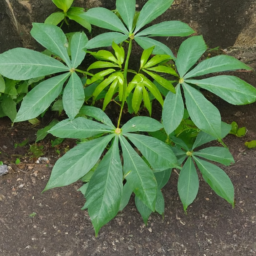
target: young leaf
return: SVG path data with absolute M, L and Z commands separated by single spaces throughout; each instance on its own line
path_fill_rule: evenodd
M 15 48 L 4 53 L 0 55 L 0 74 L 10 79 L 17 80 L 27 80 L 32 78 L 36 78 L 56 73 L 62 72 L 69 71 L 69 68 L 65 66 L 60 62 L 54 59 L 43 54 L 29 49 L 21 48 Z
M 115 94 L 117 87 L 118 81 L 116 78 L 112 83 L 104 99 L 103 106 L 103 111 L 104 111 L 109 103 L 112 99 L 114 94 Z
M 240 61 L 235 58 L 231 56 L 223 55 L 219 55 L 221 56 L 216 56 L 205 60 L 200 63 L 193 69 L 185 75 L 185 79 L 204 75 L 217 72 L 231 71 L 241 69 L 248 70 L 252 70 L 252 68 L 246 65 Z
M 136 28 L 134 33 L 137 33 L 141 28 L 155 19 L 166 11 L 170 7 L 174 0 L 150 0 L 146 2 L 146 3 L 143 7 L 140 13 L 139 17 L 137 21 Z
M 151 209 L 149 209 L 136 195 L 135 198 L 135 203 L 136 207 L 143 219 L 145 225 L 147 225 L 148 219 L 152 212 Z
M 143 203 L 153 211 L 155 210 L 155 205 L 157 189 L 157 185 L 156 180 L 152 171 L 144 161 L 140 157 L 131 146 L 123 136 L 120 136 L 120 139 L 122 148 L 124 163 L 124 172 L 126 179 L 132 187 L 135 194 Z
M 136 115 L 139 110 L 140 110 L 140 106 L 143 98 L 143 86 L 139 85 L 138 84 L 135 88 L 132 99 L 132 107 Z
M 78 117 L 77 119 L 71 120 L 67 119 L 60 122 L 49 130 L 49 134 L 50 133 L 55 136 L 60 138 L 64 138 L 83 139 L 88 138 L 99 134 L 108 133 L 111 131 L 111 128 L 103 124 L 91 120 L 83 117 Z
M 83 8 L 73 7 L 72 7 L 68 10 L 67 15 L 70 20 L 73 20 L 85 28 L 90 32 L 91 32 L 91 25 L 87 20 L 85 16 L 85 13 Z
M 104 33 L 97 36 L 88 41 L 88 42 L 85 47 L 87 49 L 91 49 L 103 47 L 107 47 L 111 46 L 114 41 L 117 44 L 119 44 L 124 41 L 128 38 L 128 35 L 125 35 L 121 33 L 115 32 L 106 32 L 108 33 Z
M 105 8 L 100 7 L 96 7 L 96 8 L 89 9 L 84 15 L 89 22 L 93 25 L 103 28 L 108 29 L 113 31 L 122 32 L 126 34 L 128 34 L 128 32 L 127 30 L 119 18 L 111 11 Z
M 1 103 L 1 108 L 4 114 L 10 118 L 13 123 L 15 119 L 17 114 L 16 104 L 14 100 L 13 100 L 9 97 L 5 97 Z
M 144 49 L 148 49 L 152 47 L 154 47 L 152 54 L 160 54 L 165 55 L 165 54 L 169 55 L 172 59 L 176 59 L 173 53 L 170 48 L 169 48 L 164 44 L 160 42 L 150 38 L 144 37 L 135 36 L 134 40 Z
M 194 158 L 202 174 L 204 179 L 215 192 L 218 195 L 234 206 L 234 188 L 232 183 L 230 179 L 226 173 L 221 169 L 215 165 L 195 157 Z
M 97 59 L 100 60 L 110 61 L 115 63 L 118 64 L 118 60 L 115 57 L 110 51 L 102 50 L 97 51 L 99 52 L 94 52 L 86 51 L 89 53 Z
M 141 117 L 134 117 L 127 122 L 126 122 L 122 128 L 122 130 L 124 133 L 131 132 L 136 132 L 140 131 L 149 132 L 153 132 L 159 130 L 163 128 L 162 124 L 156 120 L 152 118 L 143 116 L 139 116 Z
M 180 36 L 178 37 L 188 36 L 196 32 L 185 23 L 178 21 L 165 21 L 160 23 L 159 23 L 149 27 L 138 33 L 137 36 L 154 36 L 152 37 L 161 36 L 167 37 L 172 36 L 176 36 L 174 37 Z
M 64 90 L 63 95 L 63 106 L 65 111 L 67 115 L 70 119 L 74 119 L 78 113 L 80 109 L 84 103 L 85 96 L 84 93 L 83 85 L 80 78 L 79 77 L 74 71 L 71 75 L 69 80 Z
M 71 62 L 69 58 L 67 50 L 68 46 L 67 38 L 63 32 L 59 27 L 52 25 L 40 23 L 33 23 L 33 27 L 31 31 L 31 34 L 33 38 L 50 51 L 58 56 L 71 68 Z
M 45 111 L 56 98 L 58 97 L 62 90 L 63 86 L 69 75 L 69 73 L 59 75 L 51 78 L 42 82 L 35 87 L 25 96 L 23 100 L 20 108 L 16 117 L 15 122 L 19 122 L 35 118 Z
M 116 69 L 106 69 L 104 70 L 99 72 L 94 75 L 90 80 L 88 79 L 86 80 L 86 84 L 90 84 L 96 82 L 96 81 L 101 80 L 106 76 L 116 71 L 114 70 Z
M 148 136 L 135 134 L 125 133 L 125 134 L 128 138 L 139 150 L 149 163 L 154 170 L 157 171 L 162 171 L 175 167 L 177 164 L 177 160 L 170 146 L 169 146 L 165 143 L 157 139 Z
M 158 187 L 159 190 L 163 188 L 168 182 L 170 178 L 172 171 L 172 169 L 168 169 L 161 172 L 158 172 L 154 173 L 155 177 L 157 181 Z
M 186 213 L 187 208 L 195 199 L 197 195 L 199 187 L 199 181 L 197 171 L 192 159 L 192 157 L 188 157 L 188 158 L 181 170 L 180 173 L 178 181 L 178 192 L 183 205 L 184 210 Z
M 171 59 L 169 55 L 158 55 L 160 54 L 156 55 L 149 60 L 144 66 L 145 69 L 149 68 L 161 63 Z
M 194 84 L 211 92 L 228 102 L 235 105 L 243 105 L 252 103 L 256 101 L 256 89 L 252 86 L 239 78 L 238 78 L 234 76 L 220 75 L 222 76 L 217 76 L 209 78 L 198 80 L 186 80 L 186 82 Z
M 235 162 L 233 158 L 233 157 L 228 149 L 229 148 L 217 147 L 208 147 L 195 152 L 194 153 L 195 156 L 198 156 L 204 158 L 208 160 L 217 162 L 227 166 Z
M 95 62 L 89 66 L 87 70 L 88 70 L 88 71 L 93 69 L 108 68 L 113 68 L 117 67 L 118 68 L 119 66 L 115 64 L 110 62 L 101 61 L 97 61 Z
M 118 62 L 121 68 L 121 64 L 123 64 L 125 58 L 125 54 L 124 49 L 123 47 L 119 47 L 114 41 L 112 44 L 112 48 L 114 49 L 116 57 L 117 57 L 118 61 Z
M 60 9 L 61 9 L 66 13 L 71 6 L 74 0 L 52 0 L 55 5 Z
M 219 139 L 221 138 L 221 117 L 219 112 L 217 108 L 204 97 L 200 92 L 184 83 L 183 85 L 186 101 L 186 103 L 187 109 L 192 120 L 198 128 L 207 133 Z
M 46 24 L 52 25 L 56 25 L 57 26 L 65 17 L 64 13 L 62 12 L 57 12 L 53 13 L 49 16 L 47 18 L 44 22 Z
M 115 217 L 118 212 L 122 196 L 123 184 L 122 185 L 123 179 L 122 166 L 119 154 L 118 138 L 116 137 L 112 146 L 105 156 L 103 158 L 92 177 L 89 183 L 86 193 L 86 205 L 88 208 L 89 215 L 95 230 L 96 236 L 98 235 L 99 229 L 111 220 L 111 219 Z
M 190 149 L 186 143 L 181 139 L 177 137 L 173 136 L 170 136 L 171 141 L 175 143 L 177 145 L 178 145 L 183 149 L 187 151 L 190 151 Z
M 115 129 L 115 127 L 109 117 L 99 108 L 98 108 L 91 106 L 83 106 L 80 111 L 80 114 L 83 114 L 90 117 L 94 118 L 94 119 L 99 121 L 105 124 L 111 128 L 111 129 Z
M 169 92 L 166 98 L 165 98 L 162 115 L 163 122 L 164 128 L 167 133 L 167 134 L 171 134 L 179 125 L 181 122 L 183 118 L 184 112 L 184 105 L 181 93 L 180 86 L 181 85 L 177 85 L 176 90 L 176 95 L 171 92 Z
M 82 62 L 84 59 L 86 54 L 84 50 L 83 50 L 85 46 L 88 41 L 88 39 L 84 32 L 80 33 L 76 33 L 72 36 L 71 43 L 71 50 L 72 66 L 73 68 L 77 68 Z
M 161 65 L 159 65 L 154 67 L 148 68 L 147 69 L 147 70 L 154 71 L 156 72 L 169 74 L 174 76 L 178 77 L 178 75 L 174 69 L 173 68 Z
M 126 182 L 123 188 L 123 192 L 119 208 L 119 211 L 123 211 L 123 210 L 128 204 L 133 191 L 132 187 L 131 187 L 127 181 Z
M 207 47 L 204 41 L 202 36 L 193 36 L 195 37 L 191 37 L 183 42 L 180 47 L 178 53 L 176 62 L 176 66 L 180 76 L 182 78 L 189 70 L 198 60 L 201 56 L 207 49 Z
M 154 49 L 154 45 L 153 47 L 151 47 L 147 49 L 144 50 L 141 57 L 140 64 L 140 68 L 144 68 L 144 66 L 148 61 L 148 60 L 152 53 Z
M 122 19 L 126 25 L 130 33 L 132 32 L 133 28 L 133 22 L 135 14 L 136 2 L 136 0 L 117 0 L 116 2 L 116 6 L 117 10 L 120 15 Z
M 143 97 L 144 105 L 149 112 L 149 113 L 151 117 L 152 111 L 152 106 L 148 92 L 145 88 L 144 86 L 143 89 Z
M 162 193 L 161 190 L 158 190 L 157 193 L 156 204 L 155 208 L 156 212 L 157 212 L 161 215 L 163 215 L 164 214 L 165 204 L 164 198 Z
M 75 147 L 67 152 L 64 156 L 59 159 L 54 166 L 49 180 L 44 191 L 57 187 L 60 187 L 68 185 L 78 180 L 91 170 L 96 163 L 99 159 L 102 153 L 114 135 L 109 135 L 103 137 L 80 144 Z

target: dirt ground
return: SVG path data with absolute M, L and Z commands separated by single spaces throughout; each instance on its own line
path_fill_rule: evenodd
M 114 220 L 101 229 L 99 237 L 95 238 L 93 229 L 87 212 L 80 210 L 84 203 L 83 197 L 77 190 L 82 184 L 76 183 L 67 187 L 54 189 L 43 194 L 41 193 L 48 181 L 53 164 L 60 155 L 64 154 L 65 148 L 74 145 L 74 141 L 65 141 L 61 147 L 51 147 L 51 137 L 39 145 L 43 146 L 43 156 L 50 158 L 50 163 L 35 163 L 36 158 L 32 153 L 28 154 L 29 145 L 33 145 L 38 127 L 33 127 L 27 123 L 16 124 L 13 128 L 7 119 L 0 119 L 0 160 L 12 167 L 7 175 L 0 177 L 0 256 L 77 256 L 81 255 L 86 256 L 131 256 L 135 255 L 150 256 L 181 256 L 185 255 L 192 256 L 247 256 L 256 255 L 256 149 L 249 150 L 244 145 L 245 141 L 256 139 L 256 105 L 235 107 L 213 97 L 214 104 L 220 108 L 224 121 L 228 122 L 235 121 L 241 126 L 247 126 L 248 132 L 245 137 L 239 138 L 229 134 L 224 141 L 230 148 L 236 162 L 233 166 L 223 168 L 232 180 L 235 188 L 236 205 L 234 209 L 225 201 L 217 196 L 201 178 L 199 194 L 194 203 L 189 207 L 187 216 L 183 211 L 182 205 L 178 197 L 177 186 L 178 175 L 173 171 L 169 184 L 163 189 L 166 205 L 164 217 L 154 214 L 150 217 L 148 226 L 144 225 L 142 219 L 137 211 L 133 199 L 129 204 Z M 241 73 L 240 77 L 255 85 L 255 76 L 251 74 Z M 15 148 L 15 144 L 22 142 L 27 139 L 27 146 Z M 14 163 L 18 157 L 21 162 L 18 166 Z

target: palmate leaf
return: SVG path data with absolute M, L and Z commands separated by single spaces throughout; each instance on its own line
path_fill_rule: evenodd
M 108 29 L 113 31 L 122 32 L 128 35 L 128 31 L 127 30 L 121 21 L 114 13 L 109 10 L 105 8 L 100 7 L 96 7 L 96 8 L 89 9 L 84 15 L 89 22 L 93 25 L 103 28 Z
M 147 49 L 144 50 L 141 57 L 140 62 L 140 68 L 143 68 L 148 61 L 148 60 L 152 53 L 155 47 L 154 46 Z
M 36 78 L 56 73 L 69 71 L 69 68 L 64 65 L 60 62 L 56 60 L 41 53 L 31 50 L 23 48 L 15 48 L 4 53 L 0 55 L 0 74 L 10 79 L 17 80 L 27 80 L 32 78 Z
M 223 55 L 219 55 L 221 56 L 216 56 L 205 60 L 198 64 L 196 67 L 186 74 L 184 78 L 190 78 L 204 75 L 217 72 L 230 71 L 232 71 L 240 69 L 248 70 L 252 70 L 253 69 L 235 58 L 231 56 Z
M 66 73 L 66 74 L 59 75 L 52 78 L 46 80 L 42 82 L 32 89 L 24 98 L 22 102 L 21 106 L 15 119 L 15 122 L 19 122 L 32 119 L 35 118 L 45 111 L 50 105 L 59 95 L 62 91 L 63 85 L 67 79 L 69 77 L 70 73 Z
M 85 16 L 85 13 L 83 8 L 76 7 L 72 7 L 68 10 L 67 15 L 70 20 L 73 20 L 85 28 L 90 32 L 91 32 L 91 25 L 87 20 Z
M 174 167 L 177 166 L 177 160 L 170 146 L 167 145 L 167 144 L 152 137 L 142 135 L 127 133 L 123 134 L 128 137 L 128 138 L 139 150 L 149 163 L 154 170 L 157 171 L 163 171 Z
M 132 32 L 133 27 L 133 23 L 135 12 L 136 4 L 136 0 L 117 0 L 116 3 L 116 7 L 118 12 L 122 18 L 123 21 L 126 25 L 130 33 L 131 32 Z
M 197 195 L 199 187 L 199 182 L 198 175 L 196 169 L 196 168 L 191 157 L 188 157 L 188 158 L 181 170 L 180 173 L 178 181 L 178 192 L 184 208 L 185 213 L 187 209 L 187 208 L 195 199 Z
M 157 181 L 158 187 L 159 190 L 163 188 L 168 182 L 170 178 L 172 171 L 172 169 L 168 169 L 166 170 L 165 170 L 161 172 L 155 172 L 154 174 Z
M 135 198 L 135 203 L 136 207 L 143 219 L 145 225 L 147 225 L 148 219 L 152 212 L 152 210 L 145 205 L 136 195 Z
M 119 208 L 119 211 L 123 211 L 123 210 L 128 204 L 131 196 L 133 192 L 132 186 L 129 185 L 129 182 L 126 181 L 125 185 L 123 187 L 123 192 Z
M 219 112 L 217 108 L 204 97 L 200 92 L 184 83 L 183 85 L 186 102 L 187 109 L 189 113 L 190 117 L 197 127 L 203 131 L 213 136 L 218 139 L 221 139 L 221 117 Z
M 134 33 L 137 33 L 141 28 L 155 19 L 162 14 L 170 7 L 174 0 L 150 0 L 146 2 L 141 11 L 138 19 L 136 24 L 136 28 Z
M 68 48 L 68 44 L 67 39 L 64 33 L 59 27 L 52 25 L 40 23 L 33 23 L 33 27 L 31 31 L 31 34 L 33 38 L 50 51 L 58 56 L 66 63 L 69 68 L 71 68 L 71 62 L 69 58 L 67 48 Z
M 193 157 L 197 164 L 202 174 L 204 179 L 215 192 L 218 195 L 234 206 L 234 188 L 232 183 L 230 179 L 224 171 L 215 165 L 205 161 L 193 156 Z
M 145 35 L 152 36 L 166 36 L 164 37 L 173 36 L 188 36 L 196 32 L 185 23 L 178 21 L 165 21 L 160 23 L 159 23 L 145 29 L 137 34 L 137 36 L 147 36 Z
M 122 132 L 124 133 L 133 132 L 137 132 L 141 131 L 148 132 L 152 132 L 157 131 L 163 128 L 163 126 L 161 123 L 154 119 L 149 117 L 141 116 L 139 117 L 135 117 L 126 122 L 122 128 Z
M 91 137 L 100 134 L 109 133 L 112 129 L 106 125 L 104 124 L 99 123 L 83 117 L 79 117 L 73 120 L 65 120 L 60 122 L 52 128 L 49 132 L 50 133 L 55 136 L 61 138 L 65 138 L 82 139 Z
M 73 183 L 78 180 L 91 170 L 96 163 L 100 157 L 103 151 L 106 147 L 114 135 L 109 135 L 103 137 L 86 142 L 78 145 L 69 151 L 61 158 L 55 164 L 53 169 L 49 180 L 44 191 L 57 187 L 65 186 Z
M 165 98 L 162 115 L 163 123 L 165 130 L 167 134 L 171 134 L 179 125 L 181 122 L 183 118 L 184 112 L 184 105 L 181 93 L 180 86 L 181 85 L 177 85 L 176 90 L 176 95 L 171 92 L 169 92 L 166 98 Z
M 65 17 L 65 14 L 62 12 L 56 12 L 54 13 L 53 13 L 49 16 L 47 18 L 44 22 L 46 24 L 54 25 L 58 25 Z
M 71 6 L 74 0 L 52 0 L 55 5 L 60 9 L 61 9 L 65 12 L 69 11 L 68 10 Z
M 147 61 L 143 67 L 145 69 L 152 67 L 163 62 L 165 62 L 171 59 L 169 55 L 157 55 L 153 56 L 149 61 Z
M 88 39 L 84 32 L 80 33 L 76 33 L 72 36 L 71 43 L 71 50 L 72 66 L 73 68 L 77 68 L 82 62 L 84 59 L 86 54 L 84 50 L 85 46 L 88 41 Z
M 65 111 L 67 115 L 70 119 L 74 119 L 78 113 L 80 109 L 84 103 L 85 96 L 84 93 L 83 85 L 80 78 L 79 77 L 74 71 L 71 75 L 69 80 L 64 90 L 63 95 L 63 106 Z
M 123 183 L 123 177 L 121 161 L 119 155 L 118 138 L 117 136 L 114 140 L 113 144 L 107 153 L 103 158 L 92 177 L 89 183 L 86 193 L 86 202 L 85 207 L 89 207 L 88 208 L 89 215 L 94 227 L 96 235 L 97 236 L 99 231 L 101 227 L 107 223 L 113 218 L 115 217 L 119 210 L 120 202 L 122 197 Z
M 190 79 L 185 82 L 195 84 L 202 88 L 207 90 L 215 94 L 226 101 L 232 104 L 237 105 L 241 105 L 248 104 L 252 103 L 256 101 L 256 89 L 252 86 L 239 78 L 233 76 L 221 75 L 222 76 L 218 76 L 199 80 L 194 80 Z
M 87 49 L 91 49 L 103 47 L 107 47 L 111 46 L 114 41 L 117 45 L 118 44 L 124 41 L 128 38 L 128 35 L 125 35 L 121 33 L 115 32 L 106 32 L 108 33 L 104 33 L 97 36 L 88 41 L 88 42 L 85 47 Z
M 126 179 L 132 187 L 135 194 L 143 203 L 153 211 L 155 210 L 155 205 L 157 190 L 157 183 L 153 173 L 151 169 L 147 165 L 139 156 L 123 136 L 120 136 L 120 140 L 122 148 L 124 163 L 124 172 Z
M 203 53 L 207 50 L 207 47 L 204 41 L 202 36 L 193 36 L 195 37 L 191 37 L 183 42 L 180 47 L 178 53 L 176 62 L 176 66 L 180 76 L 182 78 L 189 70 L 199 59 Z
M 204 158 L 208 160 L 220 163 L 227 166 L 235 162 L 233 158 L 233 157 L 228 149 L 229 148 L 217 147 L 210 147 L 194 152 L 194 155 L 199 157 Z

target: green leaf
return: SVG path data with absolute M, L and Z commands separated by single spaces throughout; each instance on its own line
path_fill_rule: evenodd
M 132 187 L 130 186 L 128 182 L 126 182 L 123 188 L 123 192 L 119 208 L 119 211 L 123 211 L 123 210 L 128 204 L 133 191 Z
M 168 80 L 152 72 L 146 70 L 142 70 L 145 72 L 149 75 L 159 84 L 165 88 L 173 93 L 176 93 L 175 89 L 171 82 Z
M 222 76 L 218 76 L 199 80 L 186 80 L 186 82 L 194 84 L 211 92 L 228 102 L 235 105 L 243 105 L 252 103 L 256 101 L 256 89 L 252 86 L 239 78 L 238 78 L 234 76 L 220 75 Z
M 256 146 L 256 140 L 251 140 L 253 141 L 245 142 L 245 146 L 250 149 L 253 148 L 255 148 Z
M 83 85 L 80 78 L 79 77 L 74 71 L 71 75 L 69 80 L 64 90 L 63 95 L 63 106 L 65 111 L 67 115 L 70 119 L 74 119 L 79 112 L 80 108 L 83 106 L 85 97 L 84 92 Z
M 201 56 L 207 49 L 207 47 L 204 41 L 202 36 L 193 36 L 195 37 L 191 37 L 183 42 L 180 47 L 178 53 L 176 62 L 176 66 L 180 76 L 182 78 L 189 70 L 198 60 Z
M 193 153 L 196 156 L 198 156 L 206 159 L 212 161 L 220 163 L 227 166 L 235 162 L 233 158 L 233 157 L 228 149 L 229 148 L 217 147 L 207 147 L 209 148 L 205 148 Z
M 5 91 L 5 81 L 3 77 L 3 76 L 0 75 L 0 93 L 4 93 Z
M 117 10 L 120 15 L 122 19 L 126 25 L 130 33 L 133 29 L 133 20 L 135 15 L 136 1 L 137 0 L 117 0 L 116 2 L 116 6 Z
M 122 148 L 124 163 L 124 174 L 126 175 L 126 179 L 132 187 L 135 194 L 143 203 L 153 211 L 155 210 L 155 205 L 157 190 L 157 183 L 153 173 L 151 169 L 147 165 L 139 156 L 123 136 L 120 136 L 120 139 Z
M 127 136 L 130 141 L 136 146 L 149 163 L 153 169 L 153 170 L 158 171 L 162 171 L 175 167 L 177 164 L 177 160 L 170 146 L 169 146 L 165 143 L 155 138 L 143 135 L 134 134 L 126 133 L 125 136 Z
M 140 64 L 140 68 L 144 68 L 144 66 L 148 61 L 148 60 L 152 53 L 154 49 L 154 45 L 153 47 L 151 47 L 147 49 L 144 50 L 141 57 Z
M 170 67 L 161 65 L 157 65 L 159 66 L 148 68 L 147 69 L 147 70 L 154 71 L 156 72 L 169 74 L 174 76 L 178 77 L 178 75 L 174 69 Z
M 108 133 L 111 132 L 111 128 L 103 124 L 87 119 L 83 117 L 78 117 L 77 119 L 71 120 L 67 119 L 60 122 L 48 132 L 57 137 L 62 138 L 84 139 L 87 138 L 100 134 Z
M 80 33 L 76 33 L 72 36 L 71 43 L 71 50 L 72 66 L 73 68 L 77 68 L 82 62 L 84 59 L 86 54 L 84 50 L 83 50 L 85 46 L 88 41 L 88 39 L 84 32 Z
M 31 34 L 34 39 L 50 51 L 60 57 L 68 66 L 68 67 L 72 68 L 70 59 L 69 58 L 67 48 L 68 48 L 68 44 L 67 39 L 64 33 L 59 27 L 52 25 L 40 23 L 33 23 L 33 27 L 31 31 Z
M 35 87 L 25 96 L 23 100 L 15 121 L 15 122 L 19 122 L 35 118 L 45 111 L 56 98 L 58 97 L 62 90 L 64 82 L 66 81 L 70 73 L 66 73 L 58 76 L 56 76 L 42 82 Z
M 100 163 L 92 177 L 89 183 L 86 193 L 86 205 L 88 208 L 89 215 L 95 230 L 96 236 L 98 235 L 99 229 L 111 220 L 111 219 L 115 217 L 119 210 L 122 195 L 123 185 L 122 183 L 123 179 L 122 166 L 119 154 L 118 138 L 116 137 L 112 146 Z
M 0 74 L 8 78 L 15 80 L 26 80 L 39 77 L 61 72 L 69 71 L 69 68 L 65 66 L 60 62 L 56 60 L 41 53 L 31 50 L 23 48 L 15 48 L 4 53 L 0 55 Z
M 191 150 L 190 149 L 186 143 L 181 139 L 177 137 L 173 136 L 170 136 L 171 141 L 175 143 L 177 145 L 178 145 L 183 149 L 187 151 Z
M 140 109 L 140 107 L 143 97 L 143 86 L 139 85 L 138 84 L 135 88 L 132 99 L 132 107 L 135 113 L 136 115 Z
M 167 134 L 171 134 L 179 125 L 181 122 L 183 118 L 184 112 L 184 105 L 180 88 L 179 84 L 176 88 L 176 95 L 171 92 L 169 92 L 166 98 L 165 98 L 162 115 L 163 122 L 164 128 L 167 133 Z
M 156 204 L 155 208 L 156 212 L 157 212 L 161 215 L 163 215 L 164 214 L 165 204 L 164 198 L 162 193 L 159 189 L 157 192 Z
M 127 30 L 119 18 L 111 11 L 105 8 L 100 7 L 96 7 L 96 8 L 89 9 L 84 15 L 89 22 L 93 25 L 103 28 L 108 29 L 113 31 L 122 32 L 128 34 L 128 32 Z
M 59 112 L 59 116 L 60 115 L 64 108 L 63 107 L 63 103 L 62 99 L 55 101 L 51 108 L 52 111 L 56 111 Z
M 205 60 L 198 64 L 195 68 L 185 75 L 186 80 L 188 78 L 205 75 L 208 74 L 217 72 L 232 71 L 240 69 L 248 70 L 252 70 L 252 68 L 246 65 L 240 61 L 235 58 L 231 56 L 223 55 L 219 55 L 221 56 L 216 56 Z
M 192 150 L 193 150 L 198 147 L 212 141 L 216 139 L 216 138 L 202 131 L 200 131 L 196 139 L 192 148 Z M 222 138 L 226 137 L 228 133 L 229 133 L 231 129 L 231 125 L 227 124 L 224 122 L 222 122 L 221 125 L 221 138 Z
M 144 66 L 143 68 L 147 69 L 148 68 L 152 67 L 156 65 L 171 59 L 169 55 L 158 55 L 160 54 L 156 55 L 149 60 Z
M 125 54 L 124 49 L 123 47 L 119 47 L 114 41 L 112 44 L 112 48 L 114 49 L 116 57 L 117 57 L 118 61 L 118 62 L 121 68 L 121 64 L 123 64 L 125 58 Z
M 43 128 L 38 130 L 36 134 L 36 141 L 35 141 L 36 143 L 42 140 L 48 135 L 48 131 L 54 126 L 58 123 L 58 120 L 54 119 L 50 124 Z
M 152 118 L 143 116 L 139 116 L 141 117 L 134 117 L 127 122 L 126 122 L 122 128 L 122 130 L 124 133 L 131 132 L 137 132 L 141 131 L 148 132 L 152 132 L 157 131 L 163 128 L 162 124 L 156 120 Z
M 99 164 L 101 160 L 99 160 L 93 167 L 89 172 L 80 179 L 82 182 L 86 182 L 88 183 L 91 179 L 94 173 L 99 165 Z
M 113 41 L 114 42 L 117 44 L 119 44 L 124 41 L 128 38 L 128 35 L 125 35 L 121 33 L 115 32 L 108 32 L 99 35 L 88 41 L 88 42 L 85 47 L 87 49 L 91 49 L 103 47 L 107 47 L 112 46 Z
M 99 50 L 98 52 L 94 52 L 86 51 L 89 53 L 97 59 L 100 60 L 110 61 L 115 63 L 118 64 L 118 61 L 113 54 L 109 51 L 103 50 Z
M 83 194 L 84 198 L 88 187 L 88 183 L 85 184 L 78 189 L 78 191 L 79 191 Z
M 93 118 L 96 120 L 101 122 L 105 124 L 111 128 L 111 129 L 115 129 L 115 127 L 109 117 L 99 108 L 98 108 L 91 106 L 83 106 L 80 111 L 80 113 Z
M 18 81 L 8 79 L 7 77 L 5 80 L 5 91 L 4 93 L 11 96 L 12 97 L 16 98 L 16 97 L 18 94 L 16 87 L 18 83 Z
M 73 20 L 85 28 L 90 32 L 91 32 L 91 25 L 86 18 L 85 13 L 83 8 L 73 7 L 72 7 L 68 10 L 67 15 L 70 20 Z
M 164 55 L 165 54 L 169 55 L 172 59 L 176 59 L 173 53 L 170 48 L 169 48 L 164 44 L 160 42 L 150 38 L 144 37 L 135 36 L 134 40 L 144 49 L 146 49 L 150 48 L 154 46 L 155 47 L 152 53 L 153 54 L 160 54 Z
M 115 64 L 110 62 L 101 61 L 97 61 L 95 62 L 89 66 L 87 70 L 89 71 L 89 70 L 93 69 L 108 68 L 113 68 L 117 67 L 118 68 L 119 66 Z
M 54 13 L 53 13 L 49 16 L 47 18 L 44 23 L 47 24 L 54 25 L 58 25 L 65 17 L 64 13 L 62 12 L 56 12 Z
M 15 119 L 17 114 L 16 105 L 16 104 L 11 98 L 7 97 L 5 97 L 3 101 L 1 103 L 1 107 L 4 114 L 10 118 L 13 123 Z
M 194 158 L 202 174 L 204 179 L 215 192 L 218 195 L 234 206 L 234 188 L 232 183 L 230 179 L 226 173 L 221 169 L 215 165 L 195 157 Z
M 59 159 L 54 166 L 49 180 L 44 191 L 57 187 L 60 187 L 72 184 L 89 172 L 99 159 L 102 153 L 110 141 L 113 137 L 113 135 L 109 135 L 103 137 L 80 144 L 75 147 L 67 152 L 64 156 Z
M 60 9 L 61 9 L 65 12 L 69 11 L 68 10 L 71 6 L 74 0 L 52 0 L 55 5 Z
M 168 182 L 170 178 L 172 171 L 172 169 L 168 169 L 161 172 L 158 172 L 154 173 L 155 177 L 157 181 L 158 187 L 159 190 L 163 188 Z
M 198 128 L 207 133 L 219 139 L 221 138 L 221 117 L 219 112 L 217 108 L 204 97 L 200 92 L 184 83 L 183 85 L 186 101 L 186 103 L 187 109 L 192 120 Z
M 161 36 L 167 37 L 172 36 L 179 37 L 188 36 L 196 32 L 185 23 L 178 21 L 165 21 L 160 23 L 159 23 L 149 27 L 138 33 L 137 36 L 154 36 L 152 37 Z
M 199 188 L 199 182 L 198 175 L 196 169 L 196 168 L 191 157 L 188 157 L 188 158 L 181 170 L 180 173 L 178 181 L 178 192 L 183 205 L 183 207 L 185 212 L 187 211 L 187 207 L 194 201 L 197 195 Z
M 148 92 L 145 88 L 144 86 L 143 89 L 143 97 L 144 105 L 147 109 L 151 117 L 152 111 L 152 106 Z
M 109 103 L 112 99 L 114 94 L 115 94 L 117 87 L 118 81 L 116 78 L 112 83 L 104 99 L 103 106 L 103 111 L 104 111 Z
M 150 208 L 148 208 L 136 195 L 135 198 L 135 203 L 136 207 L 143 219 L 145 225 L 147 225 L 148 219 L 152 212 Z
M 139 17 L 137 21 L 136 28 L 134 33 L 137 33 L 141 28 L 155 19 L 162 14 L 168 9 L 169 9 L 174 0 L 150 0 L 146 2 L 146 3 L 143 7 L 140 13 Z

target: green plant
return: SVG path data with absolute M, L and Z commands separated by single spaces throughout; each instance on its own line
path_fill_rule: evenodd
M 220 114 L 216 107 L 205 98 L 200 89 L 206 89 L 233 104 L 241 105 L 256 102 L 256 89 L 238 78 L 224 75 L 200 79 L 196 78 L 211 73 L 241 69 L 250 70 L 252 69 L 234 58 L 224 55 L 207 59 L 196 65 L 200 57 L 207 49 L 205 42 L 201 36 L 190 37 L 181 44 L 177 58 L 167 46 L 149 37 L 152 36 L 188 36 L 195 32 L 187 25 L 178 21 L 167 21 L 149 27 L 141 31 L 142 27 L 149 23 L 169 8 L 174 0 L 149 0 L 138 15 L 135 12 L 135 0 L 116 0 L 117 12 L 112 12 L 103 8 L 94 8 L 85 13 L 85 18 L 94 25 L 115 31 L 102 34 L 88 41 L 85 33 L 74 33 L 69 45 L 65 35 L 60 28 L 52 25 L 34 23 L 31 33 L 33 37 L 51 52 L 56 55 L 57 59 L 26 49 L 14 49 L 0 55 L 0 73 L 9 78 L 23 80 L 44 76 L 53 75 L 39 84 L 30 91 L 24 99 L 15 120 L 17 122 L 35 118 L 47 109 L 57 97 L 62 98 L 63 108 L 68 118 L 59 122 L 49 129 L 42 131 L 42 138 L 46 131 L 59 138 L 79 139 L 81 142 L 57 161 L 44 191 L 57 187 L 65 186 L 82 179 L 85 184 L 79 189 L 87 199 L 83 209 L 87 208 L 97 236 L 101 227 L 107 223 L 128 204 L 130 197 L 134 192 L 136 205 L 146 224 L 149 214 L 155 211 L 163 215 L 164 210 L 164 200 L 161 190 L 169 180 L 173 168 L 180 169 L 178 188 L 185 212 L 195 198 L 199 187 L 195 161 L 204 178 L 214 191 L 234 206 L 234 188 L 228 176 L 218 167 L 200 158 L 228 165 L 233 163 L 233 159 L 226 147 L 211 147 L 200 150 L 196 148 L 215 139 L 225 146 L 222 140 L 230 131 L 231 126 L 222 122 Z M 163 107 L 162 122 L 146 116 L 135 116 L 122 125 L 121 120 L 127 104 L 131 112 L 140 113 L 142 100 L 150 115 L 153 109 L 151 104 L 155 98 Z M 116 126 L 112 121 L 100 108 L 84 105 L 85 101 L 93 104 L 103 98 L 103 111 L 112 100 L 121 106 Z M 143 49 L 139 71 L 129 69 L 130 58 L 133 52 L 132 45 L 135 40 Z M 85 71 L 77 69 L 85 57 L 85 51 L 94 56 L 98 60 Z M 112 46 L 114 53 L 104 50 L 92 52 L 91 48 Z M 82 80 L 77 73 L 82 73 L 86 78 L 85 89 Z M 128 72 L 134 75 L 128 82 Z M 159 72 L 170 77 L 159 76 Z M 67 51 L 70 49 L 71 60 Z M 93 75 L 92 71 L 97 70 Z
M 73 20 L 78 23 L 89 31 L 91 31 L 91 26 L 84 16 L 85 12 L 84 8 L 75 7 L 71 7 L 74 1 L 75 0 L 52 0 L 52 1 L 58 8 L 62 10 L 62 12 L 56 12 L 51 14 L 45 21 L 46 24 L 54 25 L 58 25 L 60 22 L 62 27 L 64 22 L 69 25 L 68 20 L 68 19 Z

